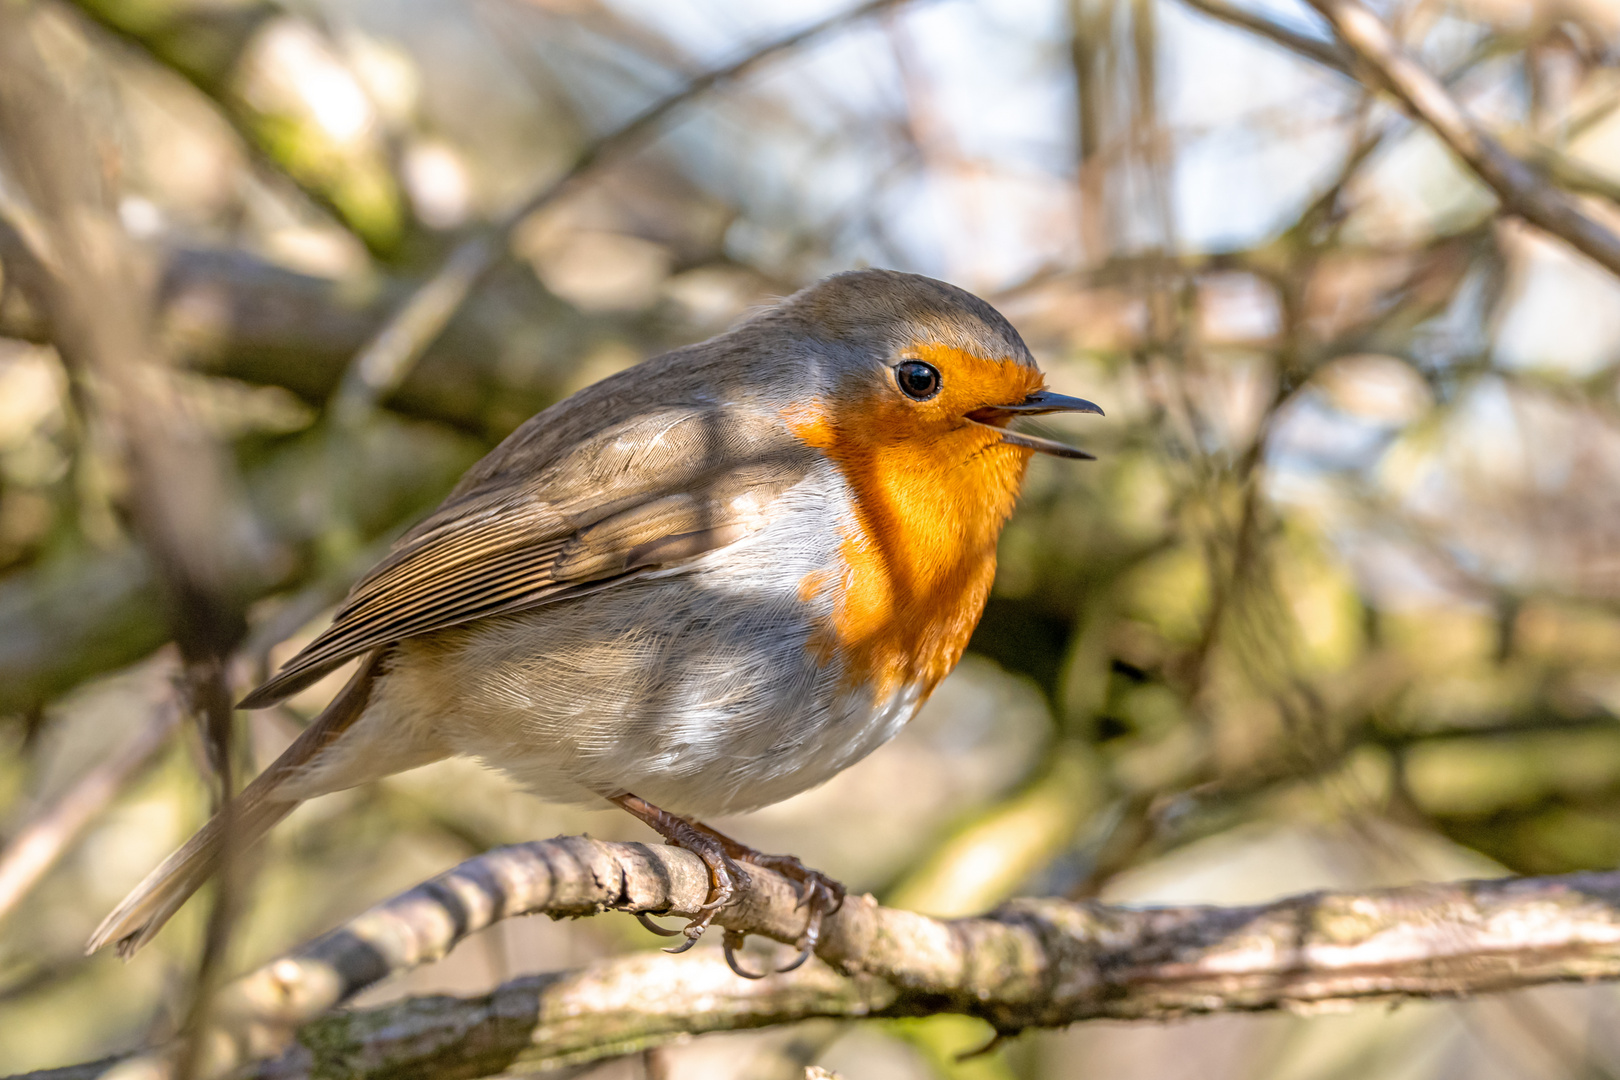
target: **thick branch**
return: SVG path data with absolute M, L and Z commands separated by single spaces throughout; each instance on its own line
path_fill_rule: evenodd
M 205 374 L 282 387 L 319 406 L 335 391 L 352 356 L 417 287 L 416 281 L 379 275 L 369 285 L 302 274 L 241 251 L 177 248 L 164 253 L 154 320 L 177 363 Z M 556 399 L 559 386 L 576 372 L 581 356 L 605 340 L 621 341 L 642 352 L 666 348 L 668 324 L 647 316 L 585 315 L 544 290 L 527 267 L 500 274 L 476 294 L 382 405 L 405 415 L 442 422 L 496 441 L 528 416 Z M 43 343 L 53 338 L 47 312 L 38 309 L 22 286 L 44 273 L 16 228 L 0 216 L 0 335 Z
M 314 277 L 278 267 L 241 252 L 177 250 L 168 259 L 159 296 L 161 322 L 182 364 L 203 373 L 287 388 L 312 404 L 321 405 L 335 392 L 352 357 L 417 286 L 413 280 L 381 279 L 377 288 L 361 293 L 349 282 Z M 560 385 L 576 371 L 580 357 L 604 340 L 628 341 L 633 348 L 651 352 L 666 346 L 655 319 L 584 315 L 544 290 L 526 267 L 502 274 L 476 295 L 382 404 L 405 415 L 443 422 L 495 441 L 557 397 Z
M 1440 82 L 1401 47 L 1378 17 L 1356 0 L 1311 0 L 1312 5 L 1329 20 L 1343 44 L 1413 115 L 1425 122 L 1496 194 L 1505 210 L 1559 237 L 1612 272 L 1620 275 L 1620 237 L 1583 211 L 1577 201 L 1513 155 L 1465 113 Z
M 1089 1019 L 1160 1020 L 1196 1013 L 1308 1008 L 1401 997 L 1455 997 L 1549 983 L 1620 978 L 1620 873 L 1417 886 L 1364 893 L 1310 894 L 1256 906 L 1141 909 L 1049 899 L 1018 900 L 984 917 L 945 921 L 880 906 L 870 896 L 851 897 L 826 926 L 816 965 L 751 984 L 733 976 L 712 956 L 635 955 L 570 974 L 518 980 L 480 998 L 418 998 L 371 1010 L 321 1016 L 368 985 L 442 956 L 460 940 L 502 918 L 539 912 L 561 918 L 609 911 L 693 914 L 706 895 L 706 874 L 698 858 L 682 850 L 571 837 L 496 849 L 394 899 L 233 984 L 218 1014 L 235 1050 L 221 1068 L 256 1058 L 263 1076 L 488 1075 L 521 1060 L 531 1067 L 596 1060 L 693 1032 L 765 1026 L 807 1018 L 963 1013 L 981 1017 L 1004 1033 Z M 804 924 L 791 884 L 774 873 L 751 869 L 752 883 L 717 917 L 721 926 L 788 942 Z M 105 1066 L 85 1066 L 71 1075 L 96 1076 Z

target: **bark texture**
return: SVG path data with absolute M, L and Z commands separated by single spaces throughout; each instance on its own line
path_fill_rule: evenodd
M 610 911 L 691 915 L 704 900 L 707 877 L 699 859 L 680 849 L 567 837 L 492 850 L 375 908 L 229 986 L 219 1006 L 209 1045 L 211 1071 L 261 1077 L 470 1077 L 595 1061 L 697 1033 L 768 1026 L 816 1017 L 853 1018 L 957 1013 L 981 1017 L 1003 1034 L 1094 1019 L 1165 1020 L 1198 1013 L 1318 1008 L 1401 998 L 1451 998 L 1543 984 L 1620 978 L 1620 873 L 1423 885 L 1360 893 L 1312 893 L 1254 906 L 1137 908 L 1050 899 L 1019 899 L 980 917 L 944 920 L 879 905 L 871 896 L 852 897 L 827 923 L 815 962 L 753 983 L 733 975 L 714 951 L 676 957 L 649 952 L 616 959 L 579 971 L 521 978 L 479 997 L 425 996 L 365 1010 L 330 1012 L 367 986 L 442 956 L 465 937 L 501 919 L 520 915 L 581 916 Z M 752 881 L 716 920 L 723 927 L 790 943 L 804 928 L 792 884 L 772 871 L 750 870 Z M 103 1062 L 31 1075 L 66 1080 L 104 1075 L 114 1062 Z M 116 1064 L 164 1076 L 165 1059 L 156 1054 Z

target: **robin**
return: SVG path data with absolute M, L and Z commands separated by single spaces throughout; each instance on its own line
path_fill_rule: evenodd
M 959 660 L 992 586 L 997 542 L 1033 453 L 1089 459 L 1087 452 L 1007 428 L 1016 417 L 1062 412 L 1102 413 L 1094 403 L 1050 392 L 1020 334 L 985 301 L 936 279 L 867 269 L 832 276 L 708 341 L 674 350 L 600 381 L 531 418 L 468 472 L 444 502 L 353 587 L 328 628 L 240 704 L 245 709 L 267 708 L 358 657 L 358 669 L 321 715 L 217 817 L 151 873 L 97 928 L 88 950 L 116 941 L 126 957 L 150 939 L 210 874 L 227 834 L 232 845 L 251 843 L 305 800 L 458 754 L 473 755 L 547 799 L 622 806 L 671 842 L 697 853 L 711 872 L 708 904 L 682 931 L 690 948 L 747 875 L 739 862 L 773 868 L 798 881 L 808 913 L 801 963 L 843 888 L 790 856 L 763 855 L 700 823 L 698 818 L 768 806 L 824 782 L 894 736 Z

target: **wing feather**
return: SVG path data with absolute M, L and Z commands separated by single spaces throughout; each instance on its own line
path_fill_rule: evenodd
M 332 625 L 264 684 L 242 701 L 242 708 L 261 708 L 305 688 L 353 657 L 381 645 L 482 618 L 519 610 L 542 601 L 572 584 L 555 580 L 548 571 L 570 538 L 565 536 L 532 546 L 485 552 L 481 557 L 419 567 L 411 561 L 396 563 L 384 577 L 390 579 L 363 592 L 356 590 L 339 609 Z M 430 580 L 432 585 L 419 589 L 412 588 Z
M 687 490 L 643 490 L 637 498 L 597 499 L 595 519 L 520 491 L 469 492 L 451 502 L 401 542 L 398 548 L 356 584 L 335 615 L 333 624 L 241 703 L 241 708 L 262 708 L 306 687 L 350 659 L 387 644 L 611 586 L 661 568 L 686 563 L 708 551 L 734 543 L 765 523 L 765 507 L 803 474 L 802 462 L 748 461 L 713 470 L 705 482 L 693 485 L 687 475 L 665 473 L 659 478 Z

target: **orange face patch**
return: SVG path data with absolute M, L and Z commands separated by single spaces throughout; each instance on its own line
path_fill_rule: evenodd
M 846 571 L 831 623 L 812 645 L 820 655 L 840 655 L 852 679 L 870 683 L 881 701 L 907 684 L 919 683 L 924 696 L 956 665 L 979 618 L 994 575 L 996 542 L 1015 502 L 1031 451 L 1000 442 L 996 432 L 965 418 L 985 406 L 1016 403 L 1043 386 L 1040 373 L 1011 359 L 989 360 L 939 343 L 919 342 L 900 355 L 932 364 L 941 374 L 941 389 L 929 401 L 911 401 L 893 383 L 788 408 L 785 417 L 796 436 L 834 459 L 854 493 L 856 522 L 842 545 Z

